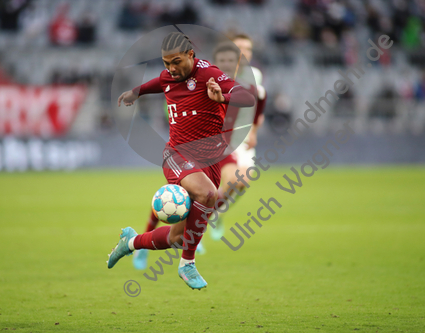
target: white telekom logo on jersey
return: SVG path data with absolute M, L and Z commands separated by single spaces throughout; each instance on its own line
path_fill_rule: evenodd
M 169 113 L 169 117 L 171 120 L 170 124 L 176 124 L 175 118 L 179 117 L 178 116 L 177 109 L 177 104 L 169 104 L 171 105 L 167 105 L 167 108 Z M 181 116 L 185 117 L 191 114 L 192 115 L 197 115 L 197 111 L 196 110 L 193 110 L 189 111 L 185 111 L 181 112 Z
M 176 123 L 174 119 L 174 117 L 177 117 L 177 111 L 176 104 L 169 104 L 171 105 L 167 105 L 167 108 L 169 112 L 169 118 L 171 118 L 171 120 L 170 124 L 174 124 Z

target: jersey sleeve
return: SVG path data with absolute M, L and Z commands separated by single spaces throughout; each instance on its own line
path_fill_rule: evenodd
M 215 66 L 209 66 L 205 71 L 205 77 L 207 82 L 212 76 L 214 79 L 219 85 L 221 89 L 223 94 L 229 93 L 235 85 L 235 81 L 231 79 L 224 73 L 218 68 Z
M 133 93 L 139 96 L 146 94 L 159 93 L 163 92 L 161 85 L 160 78 L 161 77 L 157 77 L 143 84 L 132 89 Z
M 263 77 L 262 73 L 261 72 L 258 68 L 251 66 L 251 69 L 254 76 L 255 81 L 257 85 L 262 85 Z
M 267 95 L 264 91 L 264 98 L 258 98 L 255 112 L 253 124 L 257 125 L 260 115 L 264 113 L 264 109 L 266 104 Z
M 218 83 L 222 91 L 223 96 L 224 100 L 223 104 L 230 104 L 234 106 L 243 107 L 249 107 L 255 105 L 255 98 L 253 94 L 244 88 L 236 82 L 230 78 L 218 68 L 215 66 L 211 66 L 206 69 L 204 74 L 207 82 L 212 76 L 217 84 Z

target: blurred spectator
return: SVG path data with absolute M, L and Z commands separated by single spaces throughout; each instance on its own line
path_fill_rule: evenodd
M 179 16 L 179 23 L 184 24 L 197 24 L 198 22 L 198 14 L 194 7 L 194 3 L 186 2 L 184 5 L 182 10 Z
M 396 88 L 398 95 L 402 98 L 406 100 L 411 99 L 414 97 L 415 92 L 414 90 L 415 88 L 409 75 L 409 71 L 403 70 L 399 78 L 396 83 Z M 422 74 L 425 75 L 425 73 Z M 425 89 L 425 84 L 424 87 Z
M 302 0 L 299 2 L 298 11 L 299 13 L 306 16 L 311 29 L 311 39 L 315 42 L 325 42 L 329 46 L 333 46 L 340 41 L 344 30 L 355 26 L 356 17 L 354 9 L 349 5 L 347 1 L 339 0 L 320 1 L 318 0 Z
M 289 26 L 287 22 L 282 20 L 278 20 L 273 27 L 270 36 L 272 41 L 273 41 L 278 44 L 284 44 L 290 41 L 291 41 L 291 37 L 290 30 Z
M 158 18 L 160 25 L 170 25 L 178 23 L 180 16 L 180 8 L 179 3 L 175 2 L 171 2 L 169 6 L 162 6 L 161 10 L 163 10 Z
M 312 30 L 312 34 L 311 36 L 313 41 L 316 42 L 320 42 L 321 38 L 321 33 L 326 23 L 324 14 L 318 10 L 312 10 L 309 16 L 309 22 L 311 26 Z
M 380 31 L 380 16 L 376 8 L 369 4 L 367 5 L 366 6 L 366 11 L 367 15 L 366 19 L 366 23 L 373 35 L 374 35 Z
M 357 19 L 355 12 L 355 10 L 351 4 L 346 1 L 345 3 L 343 21 L 345 26 L 348 27 L 354 27 L 356 23 Z
M 317 8 L 319 4 L 319 1 L 317 0 L 299 0 L 298 3 L 298 11 L 303 14 L 309 16 L 314 8 Z
M 142 16 L 140 11 L 141 7 L 131 1 L 125 1 L 121 9 L 118 20 L 118 27 L 124 30 L 134 30 L 142 27 Z
M 339 1 L 334 1 L 329 4 L 327 8 L 326 19 L 327 17 L 327 27 L 332 30 L 337 40 L 340 40 L 342 32 L 345 26 L 344 20 L 347 9 L 343 3 Z
M 159 18 L 161 25 L 184 24 L 197 24 L 199 19 L 197 11 L 193 2 L 186 1 L 182 7 L 177 3 L 170 4 L 169 6 L 163 7 L 163 12 Z
M 30 4 L 31 0 L 0 0 L 0 29 L 14 32 L 18 30 L 19 26 L 19 18 L 23 10 Z
M 32 2 L 22 13 L 20 20 L 20 24 L 22 27 L 23 32 L 26 37 L 28 41 L 33 40 L 39 37 L 43 37 L 46 33 L 46 29 L 49 23 L 49 18 L 47 12 L 47 8 L 43 6 L 40 2 Z
M 395 90 L 392 86 L 386 86 L 383 87 L 381 91 L 378 93 L 370 107 L 369 115 L 371 118 L 392 119 L 396 116 L 396 108 L 397 94 Z
M 289 126 L 291 122 L 292 118 L 293 109 L 292 104 L 290 97 L 283 93 L 279 93 L 274 97 L 272 105 L 266 109 L 265 117 L 269 125 L 274 132 L 279 134 L 284 132 Z
M 336 48 L 338 45 L 338 40 L 337 36 L 333 30 L 331 28 L 327 27 L 323 29 L 321 33 L 321 41 L 323 45 L 329 48 Z
M 409 17 L 405 27 L 404 28 L 402 34 L 402 45 L 408 48 L 415 48 L 420 46 L 421 44 L 422 24 L 421 20 L 417 17 L 412 16 L 410 17 Z
M 96 21 L 95 17 L 92 13 L 88 12 L 86 12 L 81 15 L 81 19 L 78 25 L 78 42 L 88 45 L 94 43 L 96 38 Z
M 378 63 L 382 66 L 386 67 L 391 65 L 392 60 L 391 53 L 391 49 L 387 49 L 389 50 L 383 50 L 382 49 L 383 53 L 380 57 Z
M 421 0 L 414 0 L 413 6 L 413 13 L 417 13 L 422 19 L 425 18 L 425 1 Z
M 342 94 L 335 104 L 334 109 L 334 113 L 336 116 L 343 117 L 354 117 L 355 115 L 355 101 L 353 93 L 352 94 L 352 89 L 348 89 L 347 93 Z
M 403 0 L 393 0 L 391 4 L 392 4 L 393 14 L 392 18 L 394 27 L 395 35 L 395 39 L 397 42 L 401 39 L 404 27 L 406 26 L 409 16 L 410 16 L 407 1 Z
M 176 24 L 197 24 L 199 20 L 198 10 L 195 2 L 187 1 L 182 4 L 178 2 L 171 2 L 167 4 L 156 2 L 158 3 L 140 3 L 132 1 L 126 1 L 123 5 L 119 16 L 118 23 L 119 28 L 126 30 L 133 30 L 143 28 Z
M 292 23 L 292 27 L 291 31 L 292 37 L 296 40 L 304 40 L 309 38 L 310 36 L 310 27 L 304 14 L 299 13 L 295 15 L 295 16 Z
M 394 30 L 394 26 L 392 21 L 389 17 L 385 16 L 382 16 L 379 21 L 379 26 L 380 30 L 377 34 L 379 35 L 384 34 L 390 37 L 391 40 L 396 41 L 396 36 Z
M 346 66 L 350 66 L 356 64 L 358 61 L 358 50 L 359 48 L 356 36 L 354 31 L 352 30 L 345 30 L 342 36 L 342 42 L 344 57 L 344 62 Z
M 57 6 L 57 11 L 54 18 L 53 18 L 49 28 L 50 42 L 54 45 L 62 46 L 66 46 L 74 44 L 77 38 L 77 29 L 75 23 L 68 17 L 69 5 L 65 3 Z
M 425 101 L 425 71 L 422 71 L 421 77 L 419 81 L 415 84 L 414 89 L 414 95 L 416 100 L 421 101 Z

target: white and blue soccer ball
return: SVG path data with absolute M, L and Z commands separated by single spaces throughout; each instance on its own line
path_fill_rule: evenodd
M 191 200 L 189 196 L 187 191 L 181 186 L 168 184 L 162 187 L 157 191 L 153 197 L 152 202 L 152 209 L 155 215 L 160 220 L 166 223 L 170 224 L 174 224 L 179 222 L 183 220 L 188 216 L 191 206 Z

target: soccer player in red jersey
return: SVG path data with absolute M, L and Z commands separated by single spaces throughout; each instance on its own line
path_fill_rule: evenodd
M 245 125 L 252 121 L 254 130 L 250 130 L 250 140 L 256 133 L 256 126 L 258 126 L 258 119 L 262 114 L 264 107 L 264 101 L 257 103 L 255 110 L 255 115 L 245 110 L 240 114 L 240 108 L 233 106 L 228 106 L 223 126 L 224 134 L 226 142 L 230 144 L 232 140 L 233 129 L 236 123 Z M 218 44 L 213 53 L 214 64 L 230 78 L 235 79 L 239 65 L 241 52 L 235 44 L 229 41 Z M 241 165 L 238 165 L 238 155 L 235 153 L 227 153 L 226 157 L 219 162 L 221 171 L 222 182 L 221 189 L 224 182 L 226 185 L 228 181 L 238 182 L 234 175 L 235 171 Z M 136 269 L 144 270 L 147 266 L 148 249 L 136 250 L 133 257 L 133 264 Z M 151 212 L 146 227 L 146 232 L 154 230 L 157 226 L 159 221 L 152 211 Z M 221 218 L 215 229 L 210 229 L 211 235 L 217 235 L 212 239 L 219 240 L 224 229 L 224 225 Z M 233 147 L 229 147 L 231 152 L 237 148 L 237 145 L 241 144 L 242 138 L 238 137 L 233 142 Z M 206 251 L 200 242 L 197 248 L 197 253 L 203 254 Z M 253 81 L 253 75 L 250 76 L 247 81 Z M 255 93 L 255 86 L 251 88 Z M 227 185 L 223 193 L 228 189 Z M 242 153 L 247 149 L 244 147 Z M 239 184 L 238 189 L 242 188 Z M 245 82 L 246 86 L 249 83 Z
M 180 185 L 187 190 L 193 202 L 187 220 L 170 226 L 164 226 L 139 235 L 130 227 L 125 228 L 121 234 L 119 243 L 109 256 L 108 268 L 112 268 L 123 256 L 132 254 L 135 249 L 144 249 L 157 250 L 170 248 L 174 244 L 183 245 L 183 251 L 178 271 L 179 275 L 190 288 L 197 289 L 205 288 L 207 284 L 195 267 L 195 250 L 206 229 L 207 222 L 205 217 L 214 206 L 221 177 L 218 163 L 226 147 L 222 131 L 227 104 L 231 104 L 240 107 L 247 107 L 255 104 L 255 97 L 228 77 L 221 71 L 207 61 L 196 58 L 192 45 L 188 37 L 177 31 L 166 36 L 162 44 L 162 59 L 166 69 L 156 78 L 129 91 L 124 92 L 118 99 L 118 107 L 122 103 L 127 106 L 133 105 L 139 95 L 164 92 L 169 112 L 170 138 L 163 152 L 163 171 L 168 183 Z

